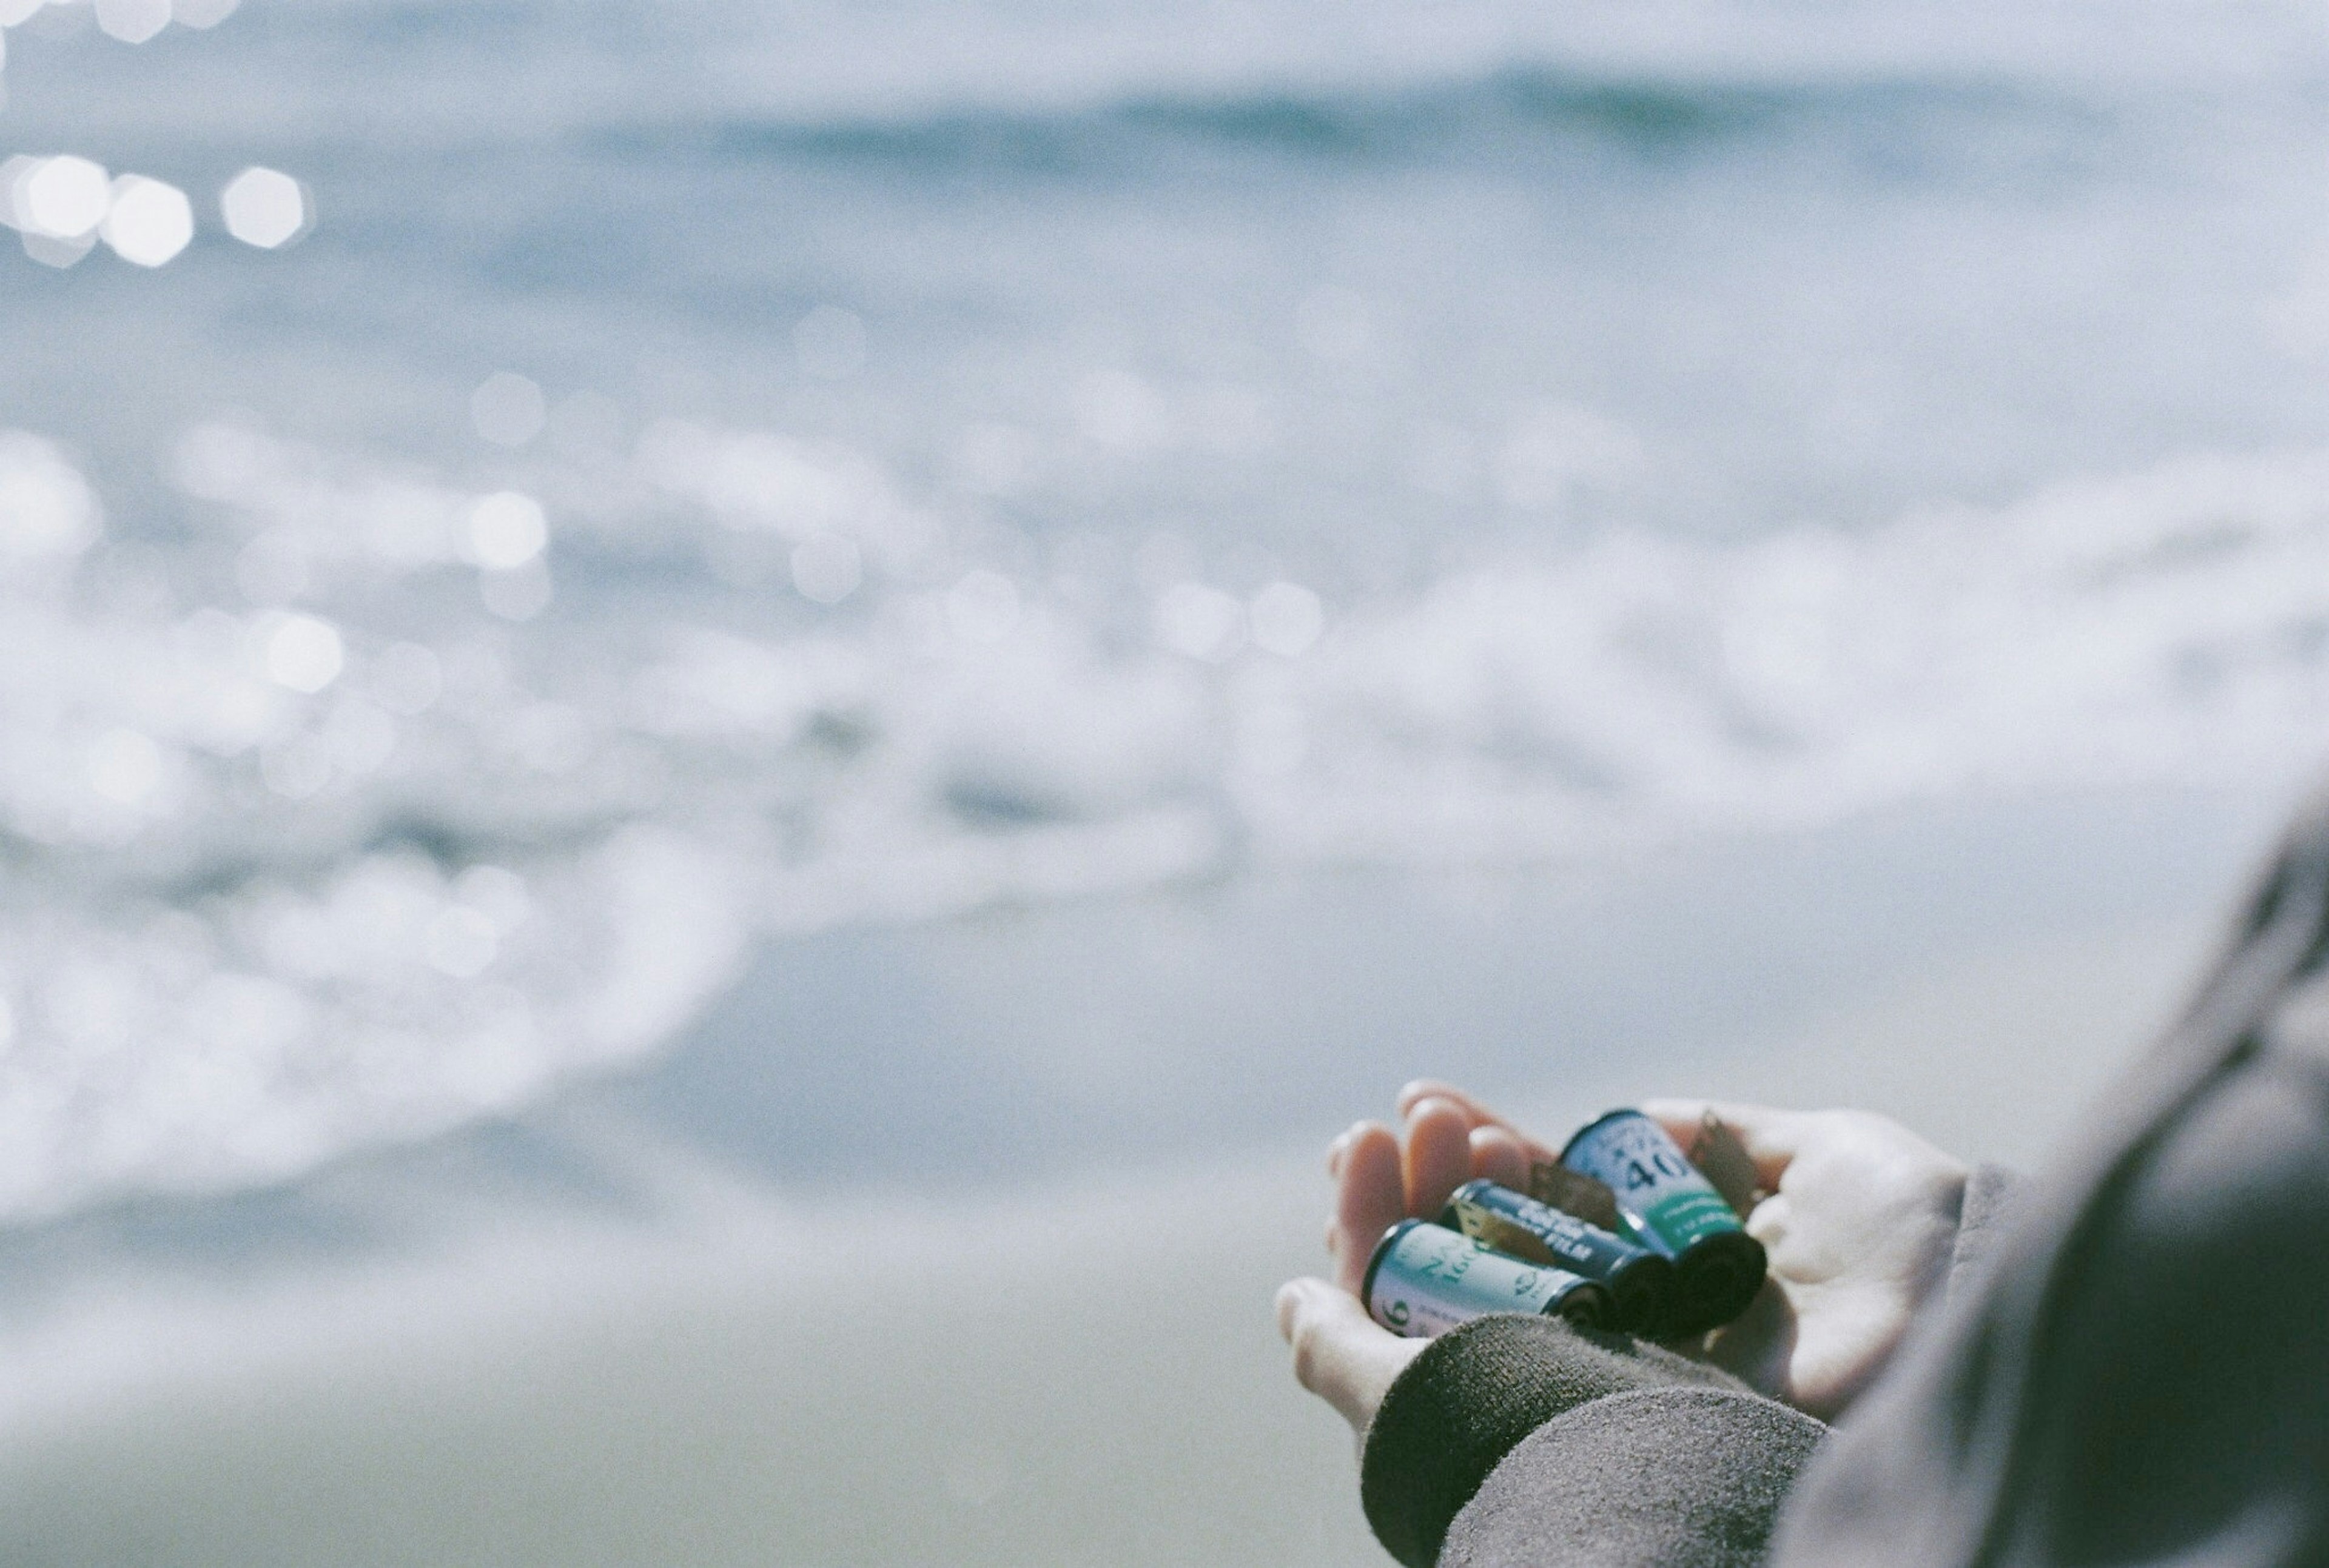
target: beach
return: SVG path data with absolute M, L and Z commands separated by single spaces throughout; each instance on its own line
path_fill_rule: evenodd
M 67 1226 L 11 1276 L 0 1484 L 11 1560 L 43 1563 L 1334 1563 L 1377 1561 L 1358 1512 L 1348 1432 L 1294 1387 L 1268 1309 L 1281 1279 L 1320 1269 L 1324 1140 L 1417 1071 L 1447 1071 L 1551 1133 L 1645 1094 L 1688 1093 L 1884 1109 L 1966 1156 L 2040 1164 L 2092 1090 L 2164 1019 L 2203 957 L 2269 821 L 2189 797 L 2038 812 L 1930 813 L 1820 835 L 1721 844 L 1605 874 L 1249 889 L 1107 902 L 836 939 L 822 956 L 772 948 L 761 969 L 851 971 L 855 1012 L 819 1007 L 825 1031 L 898 1029 L 897 992 L 919 993 L 922 1034 L 892 1037 L 900 1056 L 942 1063 L 971 1036 L 1026 1054 L 990 1076 L 933 1077 L 943 1108 L 904 1103 L 872 1057 L 860 1097 L 751 1083 L 718 1030 L 761 1026 L 767 1052 L 800 1044 L 802 1016 L 720 1017 L 655 1071 L 584 1088 L 507 1129 L 338 1169 L 224 1221 L 220 1204 L 165 1206 Z M 1192 970 L 1249 981 L 1190 991 Z
M 2309 5 L 1887 0 L 1008 0 L 853 5 L 601 0 L 71 0 L 7 9 L 0 155 L 0 1558 L 34 1565 L 1369 1563 L 1346 1432 L 1294 1387 L 1268 1316 L 1278 1282 L 1318 1267 L 1326 1141 L 1421 1075 L 1458 1081 L 1554 1139 L 1598 1112 L 1661 1094 L 1872 1107 L 1966 1156 L 2042 1165 L 2093 1091 L 2173 1015 L 2329 735 L 2329 33 Z

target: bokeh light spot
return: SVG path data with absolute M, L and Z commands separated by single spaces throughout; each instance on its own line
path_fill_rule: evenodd
M 542 507 L 532 497 L 518 492 L 500 492 L 480 498 L 469 511 L 468 527 L 471 553 L 476 564 L 490 570 L 510 571 L 535 559 L 546 547 L 549 530 Z
M 94 232 L 71 239 L 62 239 L 26 230 L 20 237 L 22 248 L 26 256 L 41 264 L 61 269 L 74 266 L 88 256 L 97 242 Z
M 304 236 L 313 223 L 313 207 L 305 187 L 290 175 L 272 169 L 255 165 L 243 171 L 226 185 L 221 196 L 221 211 L 229 231 L 237 239 L 260 249 L 277 249 Z
M 82 475 L 50 443 L 21 432 L 0 433 L 0 555 L 23 559 L 53 559 L 79 554 L 96 540 L 102 529 L 97 498 Z
M 161 750 L 147 735 L 118 728 L 106 734 L 91 746 L 88 758 L 88 771 L 90 785 L 99 794 L 119 804 L 137 806 L 154 795 L 161 782 L 163 765 Z
M 797 591 L 815 603 L 834 605 L 848 597 L 861 584 L 863 573 L 861 552 L 852 540 L 834 535 L 820 535 L 795 547 L 790 559 L 791 574 Z
M 340 675 L 344 663 L 344 648 L 339 632 L 329 623 L 312 615 L 296 615 L 282 617 L 266 641 L 264 659 L 267 674 L 279 685 L 301 693 L 315 693 L 330 685 Z
M 104 239 L 121 258 L 146 268 L 159 268 L 174 258 L 190 243 L 194 230 L 192 205 L 183 192 L 163 182 L 138 175 L 125 175 L 113 183 L 109 209 L 99 228 Z
M 169 25 L 173 15 L 172 0 L 94 0 L 93 10 L 98 27 L 110 37 L 134 44 L 149 41 Z
M 485 915 L 502 933 L 513 930 L 530 916 L 533 906 L 523 878 L 516 873 L 495 864 L 479 864 L 469 868 L 454 879 L 454 890 L 462 904 Z
M 1215 587 L 1197 582 L 1183 582 L 1169 587 L 1156 597 L 1153 623 L 1158 640 L 1167 647 L 1192 658 L 1217 661 L 1231 656 L 1245 641 L 1245 606 L 1233 596 Z
M 492 964 L 498 953 L 500 934 L 492 919 L 474 909 L 457 906 L 444 911 L 429 923 L 424 936 L 428 961 L 438 971 L 455 979 L 474 978 Z
M 1265 652 L 1292 658 L 1305 653 L 1316 640 L 1324 629 L 1324 609 L 1319 596 L 1306 587 L 1280 580 L 1266 586 L 1252 599 L 1247 615 L 1252 643 Z
M 27 231 L 60 239 L 74 239 L 92 234 L 105 218 L 110 200 L 110 185 L 104 167 L 88 159 L 70 155 L 44 159 L 19 174 L 12 192 L 12 204 L 18 226 Z

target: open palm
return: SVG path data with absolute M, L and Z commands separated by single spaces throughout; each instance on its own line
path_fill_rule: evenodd
M 1687 1147 L 1710 1109 L 1734 1130 L 1753 1160 L 1763 1196 L 1748 1218 L 1748 1228 L 1769 1251 L 1769 1282 L 1744 1317 L 1683 1349 L 1732 1373 L 1757 1389 L 1822 1418 L 1834 1418 L 1882 1369 L 1919 1308 L 1945 1276 L 1957 1224 L 1967 1169 L 1886 1117 L 1853 1111 L 1794 1112 L 1744 1105 L 1668 1099 L 1642 1107 Z M 1376 1237 L 1401 1216 L 1437 1215 L 1456 1186 L 1478 1175 L 1523 1187 L 1531 1163 L 1555 1158 L 1553 1151 L 1457 1089 L 1426 1081 L 1410 1085 L 1399 1097 L 1404 1133 L 1378 1123 L 1363 1122 L 1338 1140 L 1329 1157 L 1338 1195 L 1327 1237 L 1343 1290 L 1354 1290 Z

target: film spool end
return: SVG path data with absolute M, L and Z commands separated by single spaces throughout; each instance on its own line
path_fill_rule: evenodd
M 1606 1328 L 1627 1333 L 1648 1333 L 1658 1320 L 1671 1291 L 1672 1269 L 1664 1260 L 1651 1255 L 1604 1282 L 1610 1300 Z
M 1744 1312 L 1760 1290 L 1768 1270 L 1768 1258 L 1762 1244 L 1741 1231 L 1708 1238 L 1695 1245 L 1677 1267 L 1664 1332 L 1670 1335 L 1701 1332 L 1727 1324 Z
M 1557 1315 L 1576 1328 L 1597 1330 L 1613 1327 L 1611 1297 L 1602 1287 L 1589 1282 L 1573 1287 L 1561 1302 Z

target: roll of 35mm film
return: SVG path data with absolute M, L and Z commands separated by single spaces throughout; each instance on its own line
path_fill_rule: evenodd
M 1608 1113 L 1577 1132 L 1561 1153 L 1561 1165 L 1606 1184 L 1614 1193 L 1627 1238 L 1670 1259 L 1675 1274 L 1655 1331 L 1668 1337 L 1698 1333 L 1730 1321 L 1745 1310 L 1761 1286 L 1768 1263 L 1762 1245 L 1747 1234 L 1738 1214 L 1656 1122 L 1629 1108 Z
M 1365 1273 L 1360 1297 L 1376 1323 L 1404 1338 L 1432 1338 L 1491 1312 L 1557 1315 L 1587 1328 L 1607 1323 L 1610 1299 L 1602 1286 L 1570 1272 L 1506 1255 L 1455 1231 L 1420 1220 L 1408 1219 L 1391 1226 L 1376 1247 Z
M 1674 1271 L 1664 1256 L 1520 1192 L 1478 1178 L 1457 1188 L 1438 1222 L 1492 1248 L 1528 1261 L 1565 1270 L 1602 1286 L 1611 1298 L 1606 1327 L 1627 1332 L 1649 1331 L 1661 1318 Z

